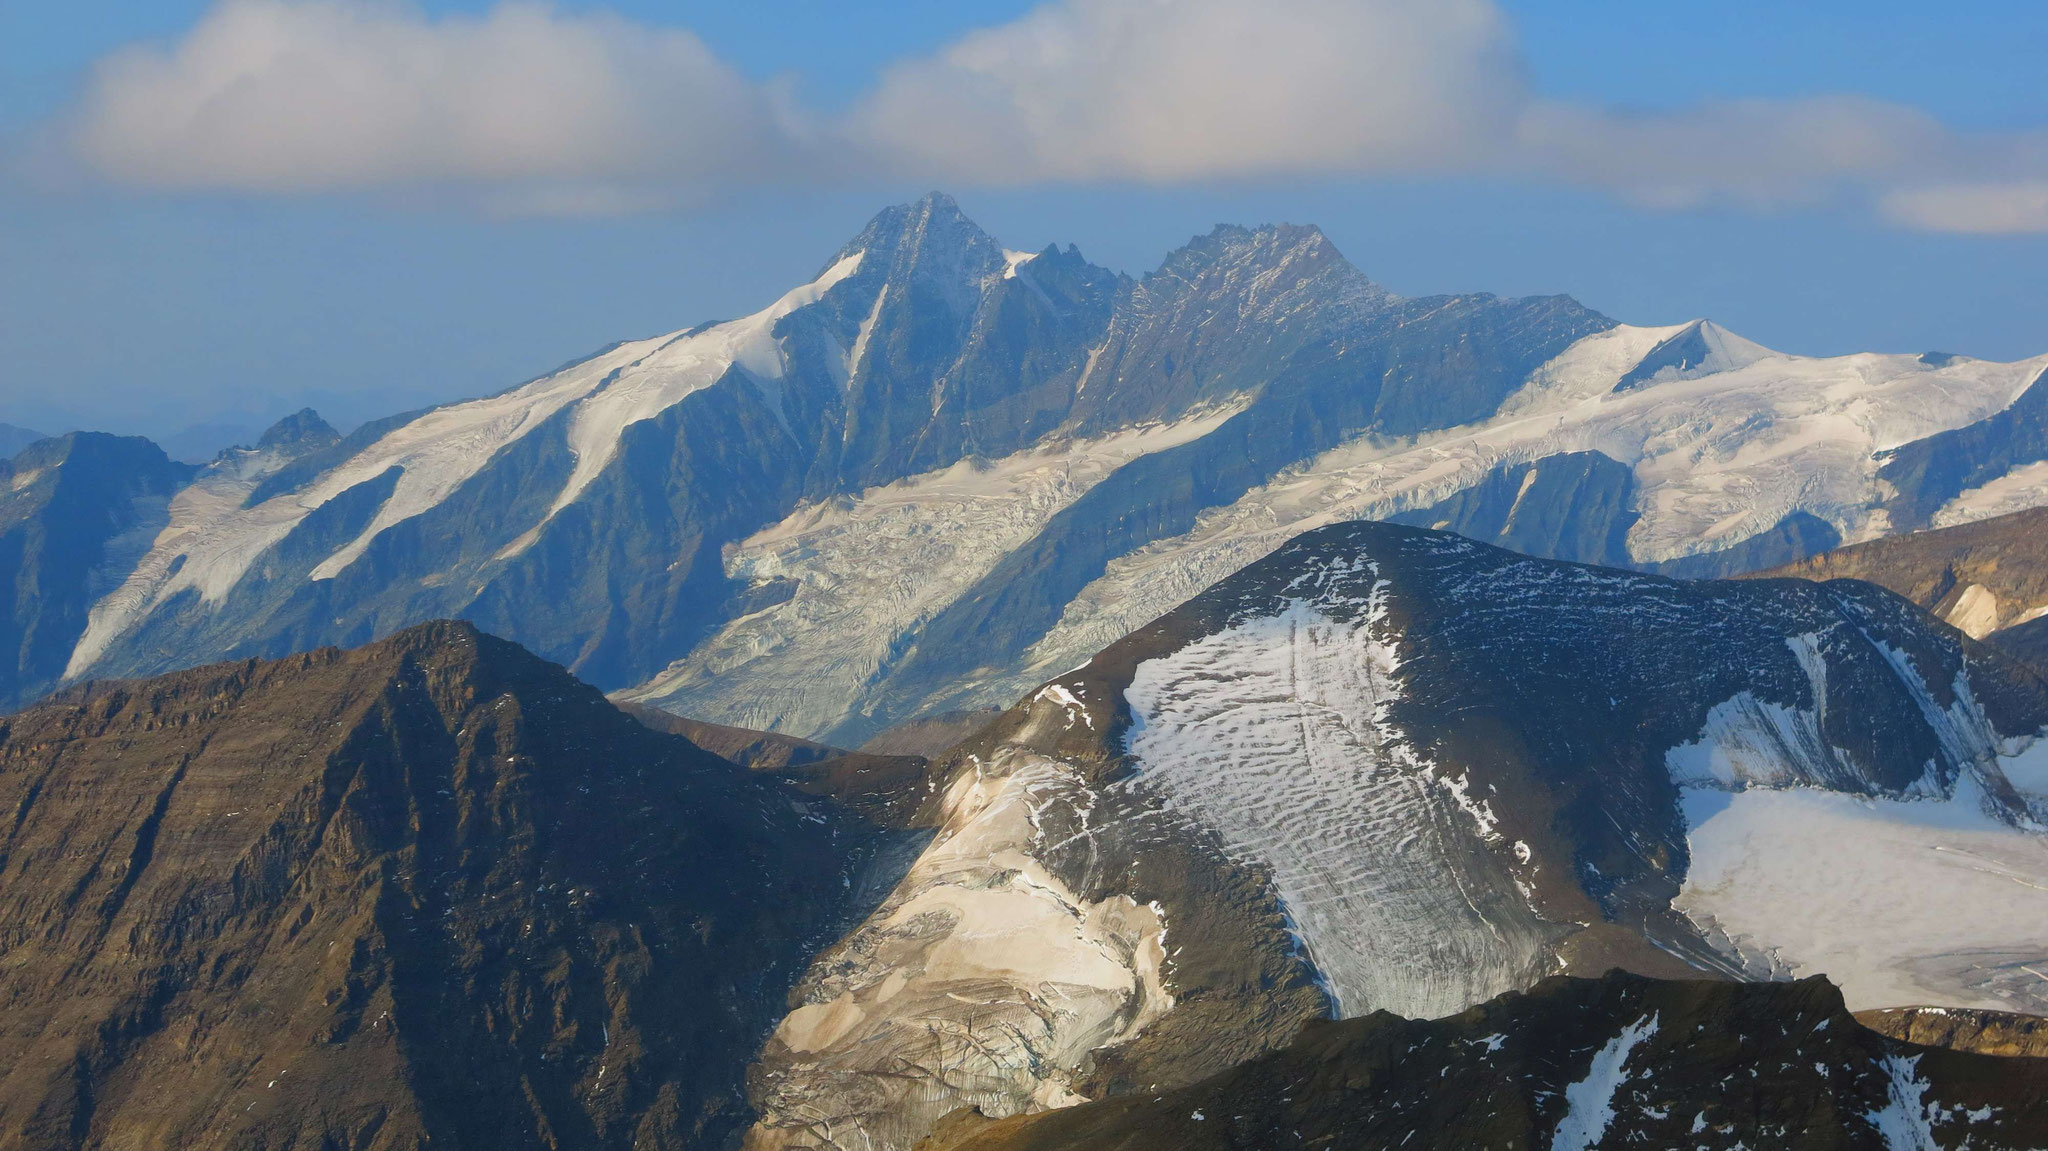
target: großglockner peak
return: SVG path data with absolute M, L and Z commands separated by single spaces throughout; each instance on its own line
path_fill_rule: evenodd
M 1313 227 L 1216 228 L 1136 280 L 1090 264 L 1072 247 L 1010 252 L 939 194 L 883 212 L 813 278 L 752 315 L 623 343 L 506 392 L 376 421 L 311 451 L 242 453 L 121 514 L 122 547 L 79 551 L 61 576 L 93 589 L 89 613 L 59 628 L 63 660 L 5 670 L 0 695 L 19 703 L 60 682 L 369 640 L 428 618 L 458 617 L 514 639 L 612 692 L 715 721 L 848 741 L 926 711 L 1011 702 L 1017 695 L 1306 529 L 1346 519 L 1394 517 L 1560 558 L 1705 574 L 1770 564 L 1926 522 L 1959 522 L 2041 502 L 2048 437 L 2030 411 L 2048 401 L 2047 357 L 2007 365 L 1950 356 L 1866 355 L 1821 359 L 1773 353 L 1706 324 L 1633 328 L 1562 297 L 1396 296 L 1374 285 Z

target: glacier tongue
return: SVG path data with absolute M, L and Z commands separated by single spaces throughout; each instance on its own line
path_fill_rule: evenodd
M 1053 806 L 1085 811 L 1094 801 L 1088 786 L 1068 763 L 1008 746 L 959 776 L 943 798 L 944 826 L 885 904 L 841 944 L 815 961 L 798 1006 L 775 1031 L 767 1046 L 756 1100 L 763 1117 L 745 1141 L 749 1151 L 782 1148 L 908 1149 L 947 1113 L 970 1105 L 995 1118 L 1082 1102 L 1071 1086 L 1095 1050 L 1133 1037 L 1173 1006 L 1165 985 L 1166 927 L 1160 908 L 1114 894 L 1091 902 L 1041 863 L 1041 818 Z
M 784 579 L 796 585 L 787 601 L 732 621 L 683 659 L 626 697 L 714 721 L 755 728 L 818 733 L 843 725 L 868 705 L 922 625 L 972 587 L 1051 520 L 1126 463 L 1211 434 L 1245 406 L 1241 397 L 1169 423 L 1142 425 L 1099 437 L 1046 445 L 992 461 L 971 460 L 799 510 L 730 549 L 727 575 L 752 584 Z M 1006 705 L 1028 685 L 1006 683 L 989 694 Z
M 1401 692 L 1395 647 L 1383 634 L 1383 582 L 1355 619 L 1341 620 L 1302 600 L 1281 615 L 1249 620 L 1138 666 L 1126 694 L 1133 717 L 1126 748 L 1140 766 L 1140 782 L 1160 795 L 1165 813 L 1217 832 L 1236 859 L 1268 870 L 1301 945 L 1347 1017 L 1382 1008 L 1419 1019 L 1449 1014 L 1531 981 L 1547 971 L 1546 928 L 1525 905 L 1492 898 L 1512 882 L 1488 852 L 1492 814 L 1418 756 L 1386 714 Z

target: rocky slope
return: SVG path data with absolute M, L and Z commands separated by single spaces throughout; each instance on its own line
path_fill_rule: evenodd
M 1996 646 L 2017 658 L 2033 663 L 2037 667 L 2048 670 L 2048 619 L 2038 619 L 1994 632 L 1990 638 Z
M 0 1049 L 0 1148 L 666 1148 L 716 1146 L 746 1118 L 740 1075 L 810 951 L 840 929 L 877 838 L 867 822 L 636 723 L 558 667 L 462 624 L 425 624 L 367 648 L 212 666 L 146 681 L 85 685 L 0 723 Z
M 2048 1057 L 2048 1017 L 1967 1008 L 1905 1007 L 1857 1013 L 1857 1020 L 1866 1027 L 1892 1037 L 1914 1043 L 2003 1056 Z
M 1442 1149 L 1514 1147 L 1585 1151 L 1595 1148 L 1759 1148 L 1902 1151 L 1950 1147 L 2030 1148 L 2048 1142 L 2048 1060 L 1967 1053 L 1902 1043 L 1860 1027 L 1825 980 L 1759 985 L 1649 980 L 1614 972 L 1601 980 L 1556 978 L 1437 1021 L 1414 1021 L 1383 1013 L 1344 1022 L 1311 1024 L 1291 1046 L 1194 1085 L 993 1123 L 959 1115 L 923 1151 L 1177 1151 L 1212 1148 Z
M 1903 355 L 1815 359 L 1774 353 L 1705 322 L 1650 328 L 1620 325 L 1565 298 L 1400 297 L 1373 283 L 1312 227 L 1216 228 L 1135 281 L 1090 264 L 1072 248 L 1009 252 L 937 194 L 882 213 L 808 281 L 754 315 L 629 341 L 502 394 L 373 422 L 341 439 L 228 453 L 175 495 L 146 547 L 99 563 L 89 618 L 56 632 L 68 676 L 148 674 L 206 658 L 275 655 L 327 642 L 360 643 L 428 617 L 457 616 L 517 640 L 601 686 L 685 715 L 851 746 L 911 718 L 1001 705 L 1304 530 L 1345 519 L 1398 518 L 1558 557 L 1700 575 L 1764 566 L 1921 523 L 1971 519 L 2040 502 L 2042 359 L 2013 364 Z
M 2048 616 L 2048 509 L 2037 508 L 1956 526 L 1908 533 L 1822 553 L 1796 563 L 1758 572 L 1756 578 L 1793 577 L 1821 580 L 1851 577 L 1881 585 L 1911 600 L 1979 640 L 2002 630 Z
M 935 839 L 869 920 L 814 961 L 755 1073 L 753 1148 L 908 1147 L 959 1106 L 1000 1117 L 1195 1082 L 1285 1042 L 1306 1019 L 1387 1011 L 1422 1019 L 1453 1013 L 1558 972 L 1835 977 L 1858 1009 L 1934 1002 L 2040 1012 L 2048 863 L 2048 685 L 2041 674 L 1943 627 L 1888 591 L 1852 581 L 1689 582 L 1523 557 L 1442 532 L 1359 522 L 1304 535 L 1042 687 L 947 758 L 921 817 Z

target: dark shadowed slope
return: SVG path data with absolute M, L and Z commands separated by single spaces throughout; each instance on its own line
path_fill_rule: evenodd
M 173 462 L 150 440 L 93 433 L 74 433 L 33 443 L 9 460 L 0 460 L 0 713 L 46 693 L 62 676 L 94 603 L 121 582 L 167 522 L 170 499 L 192 477 L 193 468 Z
M 1600 979 L 1555 978 L 1445 1019 L 1422 1023 L 1387 1014 L 1307 1026 L 1293 1045 L 1182 1090 L 1140 1095 L 994 1123 L 961 1114 L 924 1145 L 923 1151 L 1185 1151 L 1304 1148 L 1332 1151 L 1472 1151 L 1479 1148 L 1667 1148 L 1892 1151 L 1941 1147 L 2035 1147 L 2048 1140 L 2048 1059 L 2000 1057 L 1915 1046 L 1861 1028 L 1825 979 L 1758 985 L 1650 980 L 1617 972 Z
M 85 685 L 0 724 L 0 1148 L 645 1148 L 713 1147 L 744 1118 L 740 1072 L 820 936 L 834 932 L 870 837 L 863 823 L 634 721 L 556 666 L 462 624 L 426 624 L 367 648 L 213 666 L 147 681 Z

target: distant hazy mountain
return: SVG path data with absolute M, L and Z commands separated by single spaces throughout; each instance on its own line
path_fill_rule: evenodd
M 1399 518 L 1554 556 L 1697 575 L 1770 566 L 1849 540 L 2041 502 L 2040 379 L 2048 358 L 2010 365 L 1939 356 L 1792 357 L 1768 351 L 1707 323 L 1628 328 L 1564 298 L 1398 297 L 1373 284 L 1312 227 L 1217 228 L 1136 281 L 1089 264 L 1074 248 L 1008 252 L 939 195 L 883 212 L 806 283 L 756 315 L 634 341 L 500 395 L 373 422 L 315 451 L 232 453 L 180 493 L 154 546 L 127 567 L 104 567 L 91 621 L 70 638 L 69 676 L 146 674 L 202 659 L 368 640 L 428 617 L 457 616 L 517 639 L 611 691 L 719 723 L 784 731 L 850 747 L 913 717 L 998 706 L 1304 530 L 1343 519 Z
M 817 958 L 761 1059 L 752 1148 L 840 1145 L 909 1149 L 945 1115 L 970 1105 L 993 1117 L 1194 1083 L 1286 1043 L 1304 1020 L 1387 1012 L 1418 1019 L 1453 1014 L 1556 973 L 1832 978 L 1855 1010 L 1927 1003 L 2044 1013 L 2048 861 L 2048 676 L 1963 637 L 1890 592 L 1856 581 L 1687 581 L 1524 557 L 1443 532 L 1356 522 L 1303 535 L 1052 681 L 949 754 L 935 779 L 937 836 L 869 920 Z M 1576 1038 L 1550 1054 L 1568 1064 L 1587 1049 Z
M 44 438 L 44 434 L 5 423 L 0 423 L 0 458 L 10 457 L 32 443 Z

